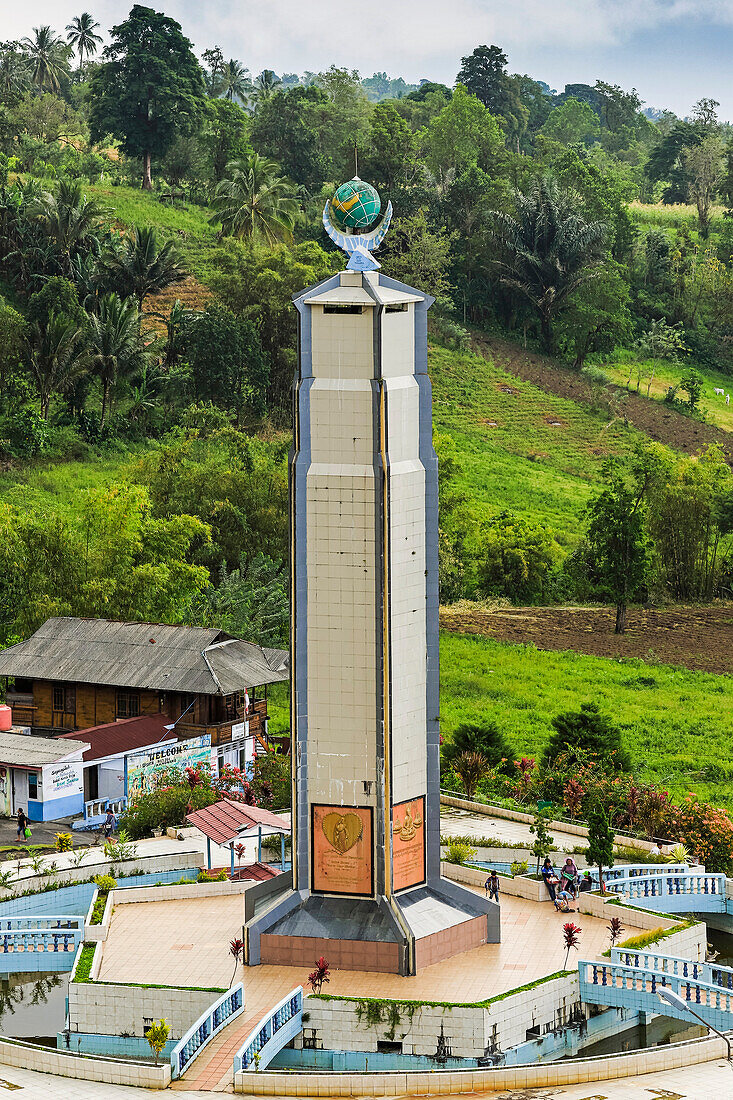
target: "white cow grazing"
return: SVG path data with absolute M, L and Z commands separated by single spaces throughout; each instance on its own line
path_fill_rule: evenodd
M 727 394 L 726 397 L 726 405 L 729 406 L 730 404 L 730 394 Z
M 715 395 L 719 395 L 722 396 L 725 392 L 723 388 L 715 388 L 714 391 Z

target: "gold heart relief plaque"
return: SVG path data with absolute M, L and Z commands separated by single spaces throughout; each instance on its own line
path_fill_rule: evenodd
M 363 824 L 359 817 L 353 813 L 340 814 L 336 812 L 330 812 L 325 815 L 322 822 L 322 830 L 328 842 L 338 853 L 345 854 L 363 837 Z

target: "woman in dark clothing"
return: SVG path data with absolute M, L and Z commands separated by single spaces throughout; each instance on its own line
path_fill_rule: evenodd
M 24 812 L 22 807 L 19 807 L 17 814 L 17 837 L 19 841 L 25 839 L 25 830 L 28 824 L 28 820 Z
M 556 887 L 558 883 L 558 877 L 549 856 L 547 856 L 541 869 L 541 874 L 546 886 L 551 900 L 555 901 L 556 893 Z

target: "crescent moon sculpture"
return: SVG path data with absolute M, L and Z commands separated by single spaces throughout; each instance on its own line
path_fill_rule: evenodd
M 332 221 L 330 211 L 330 199 L 324 205 L 323 218 L 323 226 L 329 236 L 349 257 L 348 270 L 360 271 L 377 270 L 381 267 L 372 254 L 381 244 L 388 230 L 391 221 L 393 210 L 391 201 L 389 200 L 384 214 L 376 226 L 367 233 L 347 233 L 337 228 Z

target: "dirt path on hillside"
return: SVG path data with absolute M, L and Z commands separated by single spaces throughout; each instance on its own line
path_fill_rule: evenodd
M 614 634 L 615 611 L 611 608 L 573 608 L 557 607 L 505 608 L 493 610 L 452 611 L 450 607 L 441 609 L 441 628 L 457 632 L 477 634 L 514 644 L 531 643 L 544 650 L 571 650 L 583 654 L 615 658 L 636 657 L 714 673 L 733 673 L 733 603 L 721 602 L 705 608 L 634 609 L 629 611 L 627 633 L 621 637 Z
M 702 423 L 681 414 L 658 401 L 627 391 L 622 387 L 612 387 L 619 398 L 618 413 L 650 438 L 682 452 L 694 454 L 707 444 L 720 443 L 729 463 L 733 468 L 733 434 L 715 425 Z M 551 393 L 584 404 L 594 404 L 594 398 L 591 386 L 581 374 L 536 352 L 524 350 L 517 345 L 498 337 L 474 334 L 473 343 L 478 353 L 488 353 L 501 368 Z

